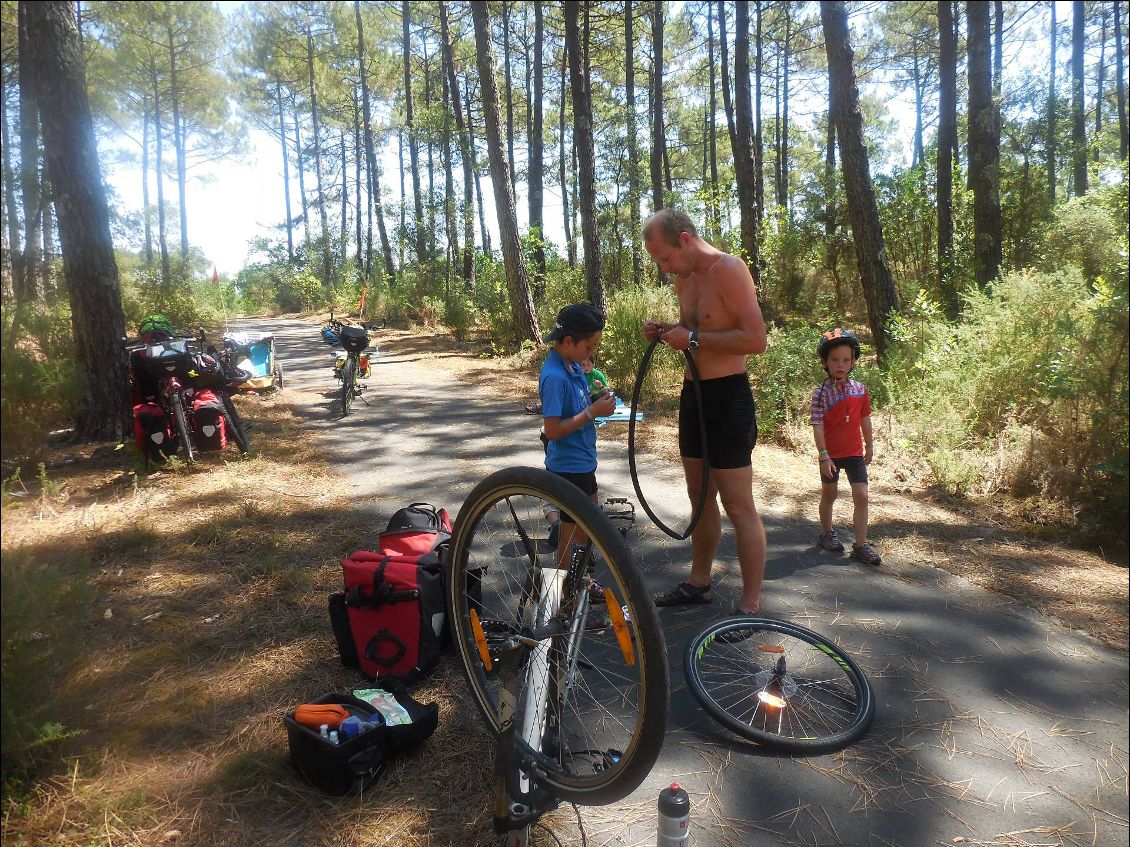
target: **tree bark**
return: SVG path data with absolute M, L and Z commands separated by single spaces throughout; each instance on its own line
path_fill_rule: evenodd
M 294 248 L 293 225 L 291 213 L 289 173 L 289 160 L 286 134 L 285 113 L 280 80 L 276 76 L 276 98 L 279 116 L 280 137 L 283 165 L 284 201 L 288 248 L 288 262 L 294 262 Z
M 22 257 L 19 263 L 22 272 L 13 280 L 16 303 L 29 303 L 40 299 L 41 255 L 41 219 L 39 130 L 40 122 L 39 106 L 34 87 L 32 63 L 36 45 L 30 41 L 29 22 L 30 2 L 19 2 L 17 12 L 20 61 L 18 70 L 19 88 L 20 183 L 23 205 L 24 236 Z
M 358 52 L 359 72 L 362 90 L 362 104 L 364 128 L 364 138 L 369 204 L 370 209 L 375 209 L 385 268 L 385 279 L 391 283 L 395 276 L 395 265 L 384 219 L 383 203 L 381 197 L 381 167 L 375 152 L 372 128 L 372 119 L 367 74 L 366 54 L 363 25 L 360 7 L 360 0 L 355 0 L 355 15 L 358 38 Z
M 709 75 L 708 114 L 705 130 L 707 137 L 707 150 L 710 183 L 707 195 L 707 230 L 713 242 L 717 243 L 721 238 L 720 216 L 719 179 L 717 155 L 717 133 L 716 129 L 717 96 L 713 14 L 714 4 L 707 2 L 707 43 Z
M 1052 0 L 1050 7 L 1051 14 L 1049 48 L 1049 79 L 1047 111 L 1046 166 L 1048 180 L 1048 202 L 1049 214 L 1053 210 L 1056 200 L 1056 135 L 1057 113 L 1056 92 L 1057 34 L 1056 3 Z
M 544 129 L 543 99 L 544 73 L 543 63 L 544 27 L 542 0 L 534 0 L 535 23 L 533 67 L 532 72 L 532 106 L 533 112 L 529 129 L 529 162 L 527 172 L 528 196 L 528 211 L 530 231 L 535 240 L 533 252 L 534 286 L 535 295 L 538 299 L 543 295 L 546 266 L 544 243 Z
M 327 293 L 332 289 L 332 258 L 330 248 L 330 234 L 323 181 L 322 151 L 320 140 L 320 119 L 314 65 L 313 33 L 308 29 L 306 33 L 307 59 L 309 82 L 309 90 L 313 140 L 315 159 L 315 172 L 317 191 L 317 203 L 321 230 L 319 239 L 322 257 L 322 283 Z
M 756 220 L 760 223 L 764 218 L 764 150 L 761 108 L 763 43 L 762 30 L 762 10 L 761 0 L 755 0 L 754 6 L 756 15 L 756 42 L 753 101 L 754 113 L 754 159 L 756 170 L 754 175 Z
M 126 331 L 106 200 L 87 94 L 82 51 L 72 4 L 53 1 L 27 4 L 27 22 L 34 46 L 34 81 L 40 102 L 47 167 L 55 187 L 60 241 L 70 303 L 80 390 L 75 410 L 75 438 L 85 440 L 126 440 L 131 434 L 127 363 L 119 341 Z
M 11 150 L 7 112 L 7 99 L 6 92 L 0 91 L 0 155 L 2 159 L 3 177 L 2 186 L 6 227 L 5 231 L 7 240 L 5 256 L 9 258 L 10 266 L 6 270 L 10 271 L 10 276 L 5 279 L 5 293 L 9 290 L 8 285 L 12 286 L 13 297 L 16 283 L 22 273 L 22 256 L 18 206 L 15 190 L 16 182 L 11 160 Z
M 653 57 L 651 77 L 652 97 L 652 135 L 650 165 L 650 171 L 652 186 L 652 212 L 657 211 L 665 207 L 662 168 L 665 150 L 663 62 L 663 43 L 664 17 L 662 0 L 654 0 L 652 10 L 652 53 Z
M 189 253 L 189 246 L 187 225 L 185 145 L 182 135 L 182 121 L 180 112 L 176 54 L 173 31 L 171 25 L 167 28 L 170 80 L 170 96 L 173 121 L 173 140 L 176 159 L 178 194 L 178 208 L 180 228 L 180 242 L 181 262 L 184 263 Z
M 748 265 L 767 319 L 771 319 L 764 301 L 765 293 L 760 281 L 758 241 L 754 177 L 757 167 L 753 154 L 752 137 L 752 110 L 749 59 L 749 21 L 747 4 L 738 3 L 736 7 L 735 32 L 734 102 L 735 120 L 735 146 L 733 152 L 740 216 L 741 248 L 744 260 Z
M 308 198 L 305 188 L 304 173 L 304 161 L 303 148 L 301 142 L 299 116 L 296 109 L 294 116 L 294 121 L 296 152 L 296 167 L 298 175 L 304 230 L 304 257 L 306 261 L 310 261 L 310 252 L 312 247 Z
M 567 178 L 565 145 L 566 129 L 567 52 L 563 45 L 561 52 L 560 92 L 559 105 L 559 179 L 562 199 L 563 229 L 566 242 L 567 257 L 570 268 L 575 268 L 577 264 L 576 247 L 571 225 L 571 215 L 569 201 L 569 184 Z
M 953 247 L 954 230 L 953 221 L 953 164 L 952 153 L 957 136 L 956 95 L 956 39 L 954 29 L 952 0 L 939 0 L 937 7 L 939 31 L 939 103 L 936 186 L 938 239 L 937 250 L 937 270 L 938 288 L 946 314 L 952 320 L 956 318 L 960 309 L 955 282 Z
M 999 111 L 992 95 L 989 13 L 989 4 L 973 1 L 967 3 L 967 50 L 969 105 L 968 114 L 968 163 L 970 184 L 974 197 L 974 265 L 978 284 L 984 288 L 998 275 L 1001 262 L 1000 153 L 1000 120 Z
M 462 163 L 463 185 L 463 199 L 461 209 L 464 233 L 461 276 L 468 285 L 474 280 L 474 156 L 468 132 L 464 122 L 459 93 L 460 89 L 456 75 L 448 19 L 448 3 L 441 0 L 440 5 L 441 40 L 442 57 L 446 68 L 449 89 L 451 93 L 451 107 L 454 114 Z
M 1122 40 L 1122 29 L 1120 3 L 1114 3 L 1114 28 L 1116 64 L 1116 94 L 1120 143 L 1120 161 L 1126 161 L 1129 143 L 1125 85 L 1124 60 L 1124 50 Z
M 448 278 L 452 275 L 451 270 L 458 262 L 460 255 L 458 239 L 458 228 L 456 214 L 452 148 L 451 137 L 452 91 L 449 84 L 447 74 L 441 72 L 442 103 L 444 111 L 443 123 L 442 148 L 445 181 L 444 214 L 449 251 Z
M 1072 150 L 1074 195 L 1078 197 L 1083 196 L 1088 188 L 1087 153 L 1084 94 L 1084 61 L 1085 17 L 1083 0 L 1073 0 L 1072 63 Z
M 792 31 L 791 26 L 790 4 L 786 3 L 782 7 L 784 17 L 785 35 L 781 56 L 782 72 L 780 142 L 777 193 L 777 203 L 787 212 L 789 208 L 789 182 L 788 178 L 789 158 L 789 113 L 790 91 L 789 85 Z
M 490 234 L 485 222 L 485 210 L 481 185 L 481 176 L 477 156 L 477 147 L 473 130 L 471 100 L 469 83 L 466 79 L 464 92 L 467 121 L 466 125 L 474 164 L 474 186 L 477 203 L 480 231 L 484 251 L 487 256 L 492 256 L 492 244 Z
M 420 184 L 418 144 L 415 133 L 411 79 L 411 60 L 410 31 L 411 13 L 409 0 L 402 0 L 402 39 L 405 113 L 405 125 L 409 150 L 415 217 L 413 226 L 416 248 L 416 261 L 421 264 L 426 261 L 426 248 L 423 207 Z
M 853 63 L 853 51 L 849 41 L 847 16 L 843 1 L 821 0 L 820 8 L 831 81 L 830 107 L 836 124 L 844 183 L 864 297 L 867 303 L 869 324 L 878 355 L 883 358 L 890 342 L 888 325 L 891 317 L 901 311 L 898 293 L 890 273 L 877 206 L 870 177 L 868 155 L 864 142 L 862 117 L 859 107 L 859 96 Z
M 509 21 L 510 5 L 508 0 L 502 0 L 502 28 L 504 79 L 504 89 L 506 104 L 506 142 L 511 184 L 511 193 L 516 196 L 516 172 L 514 150 L 514 127 L 513 94 L 510 49 L 510 25 Z
M 495 79 L 495 61 L 490 35 L 490 21 L 485 3 L 474 3 L 471 7 L 475 32 L 476 50 L 482 96 L 484 119 L 503 257 L 515 331 L 518 340 L 540 341 L 540 335 L 529 284 L 521 255 L 514 200 L 510 190 L 511 182 L 501 136 L 497 87 Z
M 585 272 L 589 302 L 600 311 L 606 311 L 607 305 L 601 271 L 600 246 L 596 217 L 595 157 L 593 137 L 591 92 L 582 52 L 578 18 L 579 6 L 575 3 L 567 3 L 564 10 L 566 47 L 570 69 L 570 82 L 573 111 L 574 144 L 579 164 L 579 185 L 581 225 Z
M 631 0 L 625 0 L 625 75 L 627 136 L 629 171 L 628 180 L 628 193 L 632 266 L 632 280 L 635 285 L 640 285 L 643 278 L 643 266 L 641 249 L 640 214 L 639 155 L 637 141 L 637 125 L 635 79 L 635 55 L 634 12 Z
M 154 91 L 155 166 L 156 183 L 157 191 L 159 251 L 161 256 L 162 284 L 168 286 L 171 280 L 170 259 L 168 250 L 167 235 L 166 210 L 164 199 L 163 137 L 161 117 L 161 108 L 159 84 L 155 69 L 151 68 Z

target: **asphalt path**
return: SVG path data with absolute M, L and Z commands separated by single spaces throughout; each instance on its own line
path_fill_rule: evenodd
M 655 803 L 660 790 L 677 779 L 692 799 L 689 845 L 1078 845 L 1128 844 L 1128 657 L 1009 601 L 925 564 L 892 560 L 876 571 L 815 547 L 816 522 L 783 502 L 759 503 L 765 521 L 769 552 L 762 606 L 766 612 L 807 626 L 833 639 L 865 668 L 877 698 L 876 720 L 866 737 L 840 753 L 806 758 L 780 755 L 728 734 L 701 711 L 683 681 L 682 657 L 688 639 L 730 608 L 741 584 L 732 531 L 727 524 L 715 565 L 716 603 L 659 610 L 668 646 L 672 687 L 668 732 L 659 761 L 644 785 L 619 805 L 581 810 L 588 845 L 655 845 Z M 495 395 L 382 344 L 364 397 L 343 420 L 331 371 L 331 351 L 310 321 L 244 321 L 245 328 L 274 330 L 286 381 L 283 394 L 349 481 L 378 526 L 397 508 L 417 499 L 445 506 L 454 515 L 473 486 L 495 470 L 512 465 L 541 465 L 540 420 L 521 409 L 527 399 Z M 651 525 L 638 505 L 631 541 L 649 589 L 660 590 L 686 577 L 690 542 L 674 542 Z M 683 526 L 689 513 L 680 470 L 643 455 L 637 464 L 652 509 L 671 526 Z M 606 438 L 601 442 L 598 475 L 603 495 L 634 497 L 624 446 Z M 581 843 L 572 811 L 548 819 L 563 843 Z M 786 494 L 811 486 L 809 480 L 765 480 Z M 924 508 L 923 527 L 939 517 Z

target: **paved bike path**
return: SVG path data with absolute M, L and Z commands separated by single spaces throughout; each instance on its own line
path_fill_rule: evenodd
M 842 753 L 808 758 L 781 756 L 729 735 L 703 714 L 684 684 L 682 653 L 689 638 L 729 608 L 741 582 L 731 531 L 727 525 L 715 567 L 716 603 L 659 611 L 668 644 L 672 687 L 668 732 L 660 759 L 645 784 L 619 805 L 581 809 L 588 845 L 655 844 L 655 801 L 660 789 L 677 779 L 692 796 L 691 845 L 751 845 L 1123 845 L 1127 843 L 1128 729 L 1128 670 L 1126 656 L 938 569 L 912 562 L 890 561 L 877 571 L 815 548 L 816 522 L 782 502 L 760 503 L 770 545 L 762 607 L 769 613 L 815 629 L 839 643 L 869 674 L 878 706 L 869 735 Z M 274 330 L 287 381 L 283 396 L 334 458 L 379 526 L 395 508 L 415 499 L 435 502 L 455 513 L 473 486 L 494 470 L 513 465 L 541 465 L 540 420 L 521 411 L 521 398 L 499 397 L 398 353 L 393 343 L 381 346 L 365 398 L 342 420 L 329 351 L 311 322 L 255 320 L 246 327 Z M 649 588 L 658 590 L 685 576 L 690 543 L 670 541 L 639 510 L 632 542 Z M 671 526 L 684 524 L 689 512 L 679 469 L 645 456 L 638 463 L 652 509 Z M 599 478 L 603 494 L 634 497 L 624 447 L 607 438 L 601 442 Z M 563 843 L 581 843 L 571 809 L 547 819 Z M 786 494 L 810 487 L 811 480 L 767 480 Z M 923 525 L 939 518 L 924 508 Z

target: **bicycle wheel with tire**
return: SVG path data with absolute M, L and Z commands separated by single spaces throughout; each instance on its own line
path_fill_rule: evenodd
M 195 462 L 195 455 L 192 438 L 192 434 L 188 426 L 186 414 L 181 394 L 173 393 L 170 403 L 172 408 L 175 426 L 181 450 L 186 461 L 190 463 Z
M 353 400 L 354 392 L 354 383 L 356 362 L 351 354 L 346 359 L 342 366 L 342 382 L 341 391 L 342 413 L 343 417 L 347 416 Z
M 862 736 L 873 720 L 875 704 L 870 684 L 859 666 L 833 642 L 811 630 L 788 622 L 754 617 L 731 617 L 710 625 L 689 643 L 684 656 L 684 672 L 689 689 L 703 708 L 719 723 L 741 737 L 787 752 L 815 754 L 841 749 Z
M 246 434 L 246 430 L 230 395 L 226 392 L 220 391 L 221 398 L 225 411 L 227 425 L 242 455 L 250 454 L 251 449 L 249 436 Z
M 445 566 L 453 639 L 474 699 L 493 732 L 499 733 L 500 656 L 521 635 L 525 654 L 517 676 L 519 710 L 532 698 L 544 698 L 543 730 L 531 758 L 559 798 L 593 805 L 615 802 L 639 786 L 656 761 L 665 733 L 668 692 L 666 647 L 650 595 L 645 590 L 626 541 L 581 490 L 555 474 L 538 468 L 512 467 L 493 474 L 474 488 L 458 513 Z M 543 508 L 548 504 L 571 517 L 592 542 L 579 550 L 571 565 L 559 570 L 557 552 L 550 544 Z M 533 608 L 546 582 L 558 582 L 553 605 L 558 611 L 547 620 Z

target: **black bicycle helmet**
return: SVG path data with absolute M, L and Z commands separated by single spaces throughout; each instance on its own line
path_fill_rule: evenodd
M 852 348 L 853 360 L 858 360 L 861 355 L 861 346 L 857 337 L 853 331 L 837 327 L 832 331 L 823 333 L 817 349 L 818 357 L 822 360 L 826 360 L 829 351 L 836 346 L 846 344 Z

